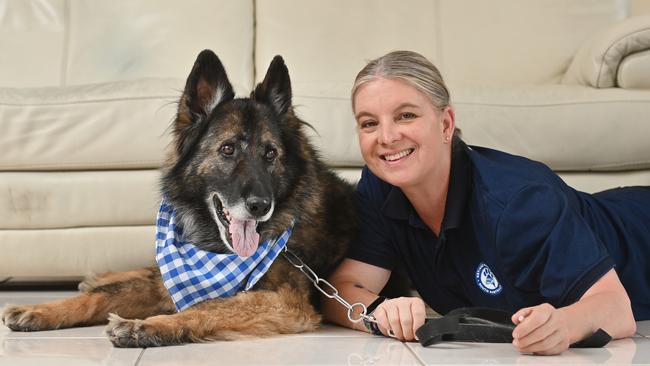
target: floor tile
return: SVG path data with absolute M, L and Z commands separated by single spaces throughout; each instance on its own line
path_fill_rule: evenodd
M 89 327 L 82 327 L 47 331 L 29 332 L 20 332 L 12 331 L 3 324 L 0 323 L 0 340 L 5 339 L 27 339 L 60 338 L 91 338 L 106 339 L 104 332 L 105 325 Z
M 306 332 L 301 334 L 301 336 L 306 337 L 356 337 L 365 338 L 370 337 L 368 333 L 353 330 L 335 325 L 329 324 L 322 324 L 318 330 L 314 332 Z
M 509 344 L 464 343 L 458 342 L 442 343 L 425 348 L 416 343 L 408 344 L 419 359 L 427 365 L 487 364 L 494 365 L 568 365 L 591 364 L 646 365 L 650 362 L 650 338 L 629 338 L 610 342 L 605 348 L 585 349 L 570 349 L 559 356 L 538 356 L 521 354 Z
M 69 291 L 42 291 L 36 292 L 14 291 L 0 291 L 0 307 L 2 307 L 6 304 L 34 304 L 67 298 L 75 296 L 79 292 Z
M 559 356 L 548 357 L 521 355 L 508 344 L 444 343 L 425 348 L 416 343 L 402 343 L 392 339 L 372 336 L 325 323 L 318 331 L 304 334 L 228 342 L 220 342 L 148 349 L 118 349 L 113 347 L 104 335 L 104 326 L 87 327 L 40 332 L 13 332 L 0 323 L 0 365 L 136 365 L 201 365 L 205 364 L 326 365 L 337 364 L 362 365 L 439 365 L 446 364 L 545 365 L 568 365 L 597 363 L 614 364 L 650 365 L 650 321 L 637 322 L 637 337 L 629 339 L 614 341 L 603 349 L 572 349 Z M 75 291 L 0 291 L 0 311 L 6 303 L 21 304 L 33 304 L 75 296 Z
M 647 321 L 643 321 L 637 322 L 637 333 L 641 335 L 646 337 L 650 337 L 650 320 L 645 320 Z
M 187 345 L 174 347 L 150 348 L 145 351 L 138 365 L 143 366 L 177 365 L 181 364 L 185 366 L 213 364 L 230 365 L 371 365 L 421 365 L 415 357 L 403 343 L 392 339 L 367 335 L 362 337 L 305 337 L 301 335 L 294 335 L 260 339 Z
M 104 333 L 104 326 L 84 327 L 51 331 L 33 332 L 14 332 L 9 329 L 0 322 L 0 339 L 54 338 L 105 338 Z M 62 299 L 74 296 L 78 292 L 64 291 L 48 291 L 34 292 L 12 291 L 0 291 L 0 315 L 6 304 L 35 304 Z
M 142 352 L 142 349 L 122 349 L 114 348 L 107 340 L 93 339 L 79 339 L 52 338 L 48 339 L 5 339 L 0 342 L 0 366 L 46 365 L 50 366 L 63 365 L 69 366 L 86 365 L 131 366 L 135 365 Z

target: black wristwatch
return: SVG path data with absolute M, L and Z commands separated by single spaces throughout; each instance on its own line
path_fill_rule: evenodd
M 376 308 L 388 298 L 384 296 L 380 296 L 366 307 L 366 315 L 372 315 Z M 383 335 L 379 329 L 377 323 L 373 322 L 363 319 L 364 325 L 368 331 L 375 335 Z

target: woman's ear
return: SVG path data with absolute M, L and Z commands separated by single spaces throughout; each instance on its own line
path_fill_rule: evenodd
M 451 142 L 453 138 L 455 127 L 455 112 L 452 106 L 446 106 L 441 112 L 441 117 L 443 140 L 446 142 Z

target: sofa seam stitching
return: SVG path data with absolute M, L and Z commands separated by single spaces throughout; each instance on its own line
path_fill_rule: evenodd
M 596 87 L 600 89 L 600 81 L 605 63 L 605 59 L 610 51 L 616 44 L 629 37 L 637 35 L 639 33 L 644 32 L 650 30 L 650 28 L 644 28 L 631 33 L 627 34 L 616 39 L 605 51 L 601 57 L 600 67 L 599 69 L 598 76 L 596 80 Z M 621 57 L 619 61 L 625 57 Z M 609 65 L 606 66 L 609 67 Z

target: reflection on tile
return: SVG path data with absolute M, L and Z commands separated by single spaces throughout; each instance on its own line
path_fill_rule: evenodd
M 335 365 L 428 365 L 451 364 L 541 365 L 545 364 L 562 365 L 591 364 L 595 363 L 614 364 L 650 365 L 650 321 L 637 322 L 637 338 L 614 341 L 602 349 L 572 349 L 559 356 L 549 357 L 522 355 L 508 344 L 444 343 L 425 348 L 416 343 L 402 343 L 388 338 L 378 337 L 332 325 L 326 324 L 315 332 L 286 336 L 228 342 L 220 342 L 148 349 L 115 349 L 104 335 L 104 326 L 78 328 L 41 332 L 13 332 L 0 323 L 0 365 L 128 365 L 185 365 L 228 364 Z M 18 304 L 34 304 L 75 296 L 75 291 L 42 291 L 36 292 L 0 291 L 0 309 L 7 303 Z
M 134 365 L 142 352 L 140 349 L 122 349 L 114 348 L 108 341 L 95 339 L 58 339 L 5 339 L 0 341 L 0 365 L 10 365 L 14 366 L 29 365 L 129 365 Z
M 2 324 L 0 324 L 0 339 L 29 339 L 52 338 L 97 338 L 106 339 L 104 332 L 105 326 L 82 327 L 56 330 L 33 332 L 18 332 L 12 331 Z
M 456 342 L 443 343 L 424 348 L 416 344 L 407 344 L 426 365 L 455 364 L 483 364 L 506 365 L 567 365 L 590 364 L 617 364 L 636 365 L 647 364 L 650 359 L 650 339 L 644 338 L 629 338 L 610 342 L 605 348 L 581 349 L 570 349 L 559 356 L 545 356 L 523 355 L 518 352 L 509 344 L 466 343 Z
M 0 322 L 0 339 L 14 339 L 37 338 L 59 338 L 64 337 L 71 338 L 104 338 L 104 326 L 86 327 L 49 331 L 35 332 L 13 332 Z M 3 311 L 6 304 L 12 304 L 21 305 L 26 304 L 36 304 L 68 298 L 74 296 L 77 292 L 67 291 L 46 291 L 38 292 L 2 291 L 0 294 L 0 315 Z
M 139 363 L 140 366 L 155 365 L 195 365 L 218 364 L 228 365 L 239 364 L 264 365 L 421 365 L 404 344 L 396 340 L 380 337 L 304 337 L 300 335 L 294 335 L 261 339 L 186 345 L 175 347 L 153 348 L 147 349 Z
M 340 326 L 329 324 L 322 324 L 318 330 L 314 332 L 306 332 L 301 334 L 301 336 L 306 337 L 356 337 L 367 338 L 372 336 L 367 333 L 361 331 L 357 331 L 346 328 Z
M 17 304 L 33 304 L 72 297 L 79 293 L 75 291 L 0 291 L 0 306 L 4 306 L 6 303 Z
M 637 333 L 641 335 L 646 337 L 650 337 L 650 320 L 645 320 L 647 321 L 641 321 L 637 322 Z

